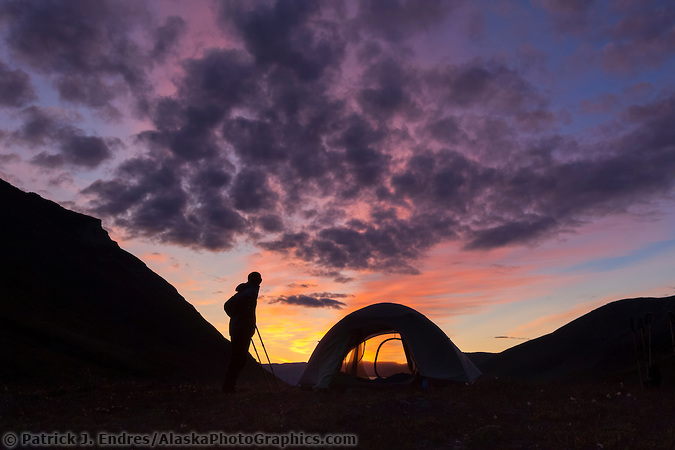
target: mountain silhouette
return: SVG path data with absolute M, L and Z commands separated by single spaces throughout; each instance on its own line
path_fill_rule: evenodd
M 602 378 L 630 375 L 638 378 L 636 343 L 645 377 L 649 338 L 651 332 L 652 359 L 656 363 L 662 363 L 673 366 L 673 352 L 668 311 L 675 311 L 675 296 L 662 298 L 639 298 L 614 301 L 596 309 L 578 318 L 549 334 L 523 343 L 476 363 L 485 376 L 500 376 L 524 379 L 538 379 L 543 380 L 597 377 Z M 651 319 L 650 330 L 646 325 L 645 319 L 649 313 Z M 642 322 L 645 338 L 643 342 L 639 326 Z M 635 341 L 631 327 L 632 318 L 635 331 Z
M 0 382 L 62 382 L 101 376 L 126 376 L 174 379 L 181 378 L 221 378 L 224 374 L 230 343 L 211 325 L 166 281 L 147 267 L 142 261 L 122 249 L 110 238 L 98 219 L 68 210 L 33 193 L 25 193 L 0 179 L 0 237 L 0 351 L 2 355 Z

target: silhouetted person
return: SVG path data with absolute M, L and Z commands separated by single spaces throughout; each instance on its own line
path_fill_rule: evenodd
M 248 275 L 248 281 L 237 286 L 235 295 L 230 298 L 224 305 L 225 312 L 230 316 L 229 331 L 231 339 L 231 354 L 222 391 L 229 393 L 234 391 L 237 379 L 247 360 L 249 346 L 256 329 L 256 317 L 255 312 L 257 304 L 257 298 L 262 278 L 259 272 L 253 272 Z

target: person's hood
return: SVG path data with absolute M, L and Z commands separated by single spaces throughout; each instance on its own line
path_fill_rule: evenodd
M 236 289 L 237 292 L 242 292 L 249 289 L 252 289 L 256 291 L 257 294 L 259 287 L 254 284 L 246 282 L 247 283 L 242 283 L 237 286 Z

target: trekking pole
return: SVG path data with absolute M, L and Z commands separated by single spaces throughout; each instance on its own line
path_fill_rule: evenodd
M 256 355 L 263 373 L 263 375 L 268 385 L 268 387 L 271 392 L 272 388 L 271 385 L 268 379 L 267 374 L 264 368 L 256 347 L 253 341 L 252 336 L 251 339 L 251 343 L 253 346 Z
M 669 320 L 671 336 L 672 346 L 673 344 L 673 351 L 675 355 L 675 335 L 673 331 L 673 323 L 675 323 L 675 316 L 672 311 L 668 311 Z
M 652 313 L 648 312 L 645 318 L 645 322 L 647 326 L 648 340 L 648 352 L 649 358 L 648 362 L 647 379 L 647 383 L 649 387 L 658 387 L 661 383 L 661 379 L 660 370 L 657 364 L 653 363 L 652 352 L 651 326 L 652 320 Z
M 651 369 L 652 363 L 652 355 L 651 334 L 651 328 L 652 314 L 650 311 L 645 317 L 645 324 L 647 325 L 648 341 L 648 364 Z
M 630 326 L 632 333 L 637 363 L 638 369 L 639 379 L 641 390 L 643 389 L 643 381 L 641 368 L 640 359 L 637 343 L 636 333 L 634 320 L 631 316 L 630 321 Z
M 279 385 L 278 380 L 275 374 L 268 354 L 266 350 L 265 346 L 258 328 L 256 324 L 256 331 L 260 340 L 261 343 L 268 362 L 269 366 L 276 383 L 277 389 L 279 391 L 281 390 Z
M 638 328 L 640 333 L 642 344 L 643 356 L 643 358 L 646 362 L 647 358 L 647 354 L 645 340 L 645 333 L 643 319 L 641 318 L 639 319 L 638 320 Z

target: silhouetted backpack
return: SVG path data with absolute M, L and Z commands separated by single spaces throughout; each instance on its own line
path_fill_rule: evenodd
M 224 309 L 226 313 L 229 317 L 233 317 L 237 315 L 239 303 L 237 297 L 240 296 L 239 293 L 236 293 L 226 301 L 224 305 Z
M 245 288 L 247 284 L 243 283 L 236 287 L 237 292 L 225 302 L 224 307 L 226 314 L 230 317 L 234 317 L 239 315 L 241 310 L 242 304 L 244 300 L 244 294 L 241 293 Z

